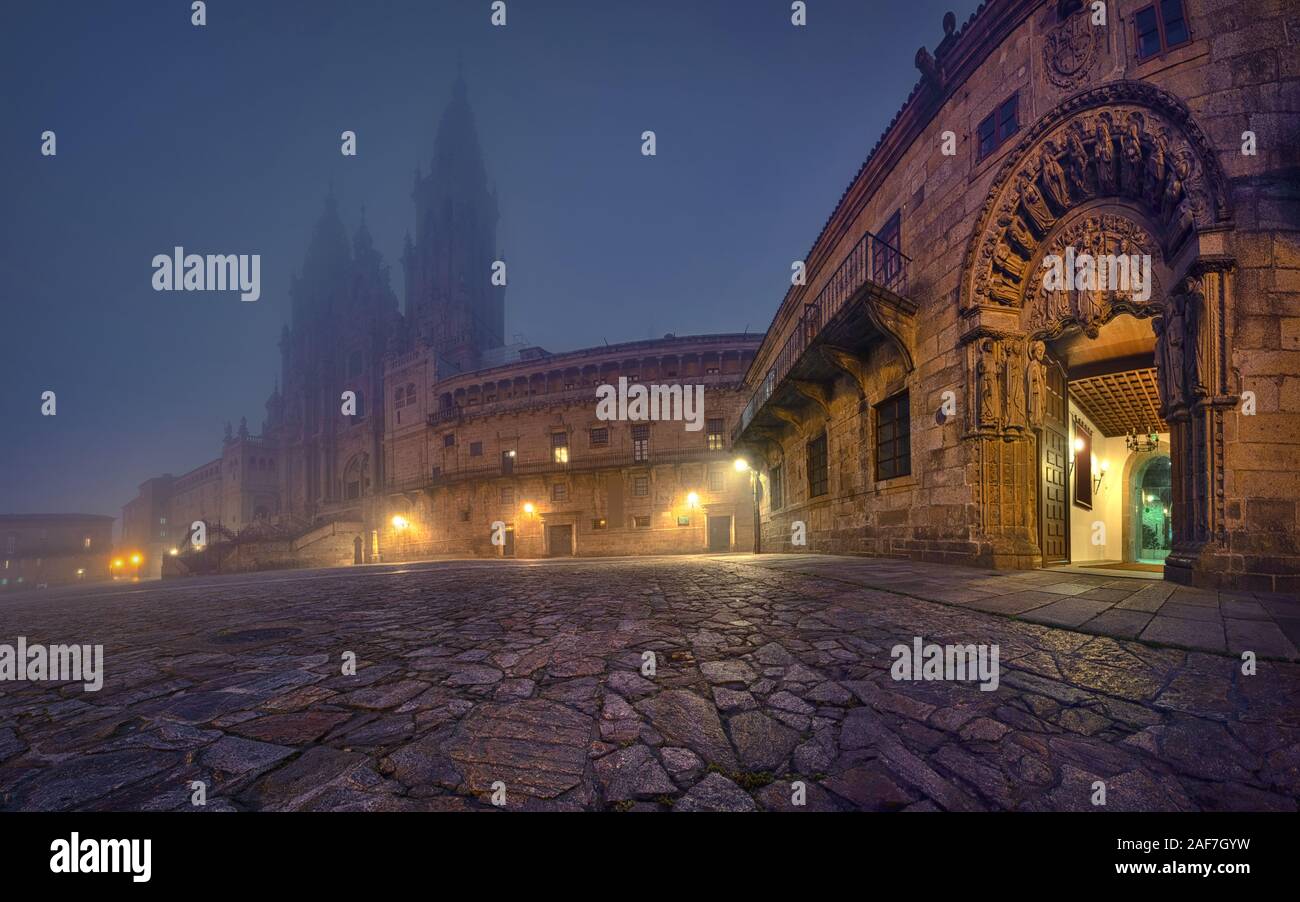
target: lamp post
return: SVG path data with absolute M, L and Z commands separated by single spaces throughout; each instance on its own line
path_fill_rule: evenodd
M 734 468 L 739 472 L 748 471 L 750 486 L 751 503 L 753 512 L 753 552 L 757 554 L 761 553 L 761 522 L 756 471 L 745 458 L 737 458 L 734 463 Z

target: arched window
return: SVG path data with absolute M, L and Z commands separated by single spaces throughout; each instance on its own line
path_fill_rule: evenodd
M 405 390 L 402 386 L 398 386 L 395 391 L 394 400 L 394 408 L 397 409 L 404 406 Z
M 370 485 L 368 466 L 368 455 L 361 454 L 353 457 L 345 467 L 343 479 L 344 500 L 353 500 L 369 493 Z
M 416 391 L 414 383 L 407 383 L 406 390 L 407 399 L 406 404 L 411 405 L 416 402 Z

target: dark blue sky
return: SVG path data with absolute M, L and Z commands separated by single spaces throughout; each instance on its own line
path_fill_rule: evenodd
M 766 329 L 788 283 L 790 262 L 805 254 L 845 187 L 917 79 L 914 51 L 939 42 L 944 11 L 965 22 L 977 0 L 810 0 L 807 28 L 791 27 L 788 0 L 508 0 L 508 26 L 491 27 L 488 1 L 211 0 L 206 28 L 191 27 L 188 0 L 5 0 L 0 24 L 0 512 L 119 512 L 143 479 L 164 472 L 181 473 L 218 455 L 223 423 L 245 415 L 256 432 L 280 366 L 275 342 L 289 311 L 287 291 L 331 183 L 350 233 L 363 206 L 400 301 L 405 288 L 398 253 L 414 216 L 409 194 L 415 166 L 426 166 L 460 56 L 501 215 L 499 242 L 509 264 L 506 333 L 556 351 L 657 335 Z M 151 259 L 179 244 L 194 252 L 262 254 L 262 299 L 243 304 L 235 293 L 153 292 Z M 339 133 L 357 131 L 359 156 L 339 154 Z M 39 135 L 57 131 L 58 157 L 39 155 Z M 658 157 L 640 156 L 640 134 L 657 131 Z M 58 416 L 40 417 L 40 395 L 57 391 Z

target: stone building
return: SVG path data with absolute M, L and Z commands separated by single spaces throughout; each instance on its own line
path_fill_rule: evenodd
M 1300 32 L 1296 4 L 1279 0 L 1112 0 L 1104 22 L 1081 0 L 990 0 L 958 31 L 950 14 L 936 50 L 918 50 L 919 82 L 850 184 L 806 257 L 807 283 L 786 293 L 746 380 L 751 393 L 734 436 L 762 464 L 764 549 L 843 551 L 1012 568 L 1088 562 L 1115 567 L 1154 567 L 1178 582 L 1290 591 L 1300 589 L 1297 514 L 1300 485 L 1300 175 L 1297 168 Z M 1151 283 L 1056 282 L 1052 265 L 1084 256 L 1150 258 Z M 791 545 L 797 522 L 807 526 L 807 545 Z
M 300 273 L 291 281 L 292 315 L 279 340 L 283 367 L 260 434 L 228 434 L 222 456 L 182 476 L 150 478 L 124 510 L 124 541 L 145 554 L 145 575 L 156 575 L 165 562 L 174 572 L 358 563 L 439 555 L 526 556 L 751 549 L 754 533 L 751 474 L 735 469 L 729 431 L 744 400 L 740 383 L 760 340 L 758 336 L 712 335 L 634 342 L 557 354 L 504 342 L 504 286 L 493 284 L 498 211 L 463 82 L 458 79 L 442 116 L 427 176 L 416 172 L 412 194 L 417 228 L 404 247 L 405 311 L 399 311 L 387 268 L 363 221 L 350 240 L 332 196 L 316 223 Z M 705 407 L 696 432 L 677 422 L 601 422 L 596 419 L 596 387 L 621 377 L 650 386 L 703 386 Z M 210 540 L 230 547 L 193 558 L 185 540 L 194 521 L 207 523 Z M 355 399 L 353 412 L 342 409 L 346 391 Z
M 744 401 L 742 378 L 761 339 L 745 335 L 666 336 L 659 340 L 638 341 L 555 354 L 536 348 L 514 349 L 509 362 L 431 382 L 432 354 L 393 357 L 387 374 L 386 496 L 369 544 L 389 560 L 445 554 L 524 557 L 752 550 L 754 531 L 751 473 L 737 468 L 729 431 Z M 600 385 L 618 386 L 621 377 L 629 385 L 685 392 L 702 386 L 703 408 L 690 424 L 680 420 L 608 420 L 599 417 L 597 394 Z
M 0 514 L 0 591 L 12 591 L 71 583 L 107 580 L 114 575 L 112 564 L 113 517 L 87 514 Z

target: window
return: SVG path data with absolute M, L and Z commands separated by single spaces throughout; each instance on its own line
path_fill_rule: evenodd
M 1137 56 L 1139 60 L 1147 59 L 1169 49 L 1188 43 L 1190 36 L 1181 0 L 1159 0 L 1161 1 L 1139 10 L 1135 17 Z
M 712 451 L 718 451 L 725 450 L 725 421 L 721 418 L 709 418 L 706 422 L 706 434 L 707 450 Z
M 403 387 L 400 386 L 396 388 L 394 395 L 394 408 L 397 409 L 402 408 L 405 404 L 405 391 Z
M 647 497 L 649 493 L 648 490 L 648 476 L 641 475 L 633 477 L 633 489 L 632 493 L 634 497 Z
M 607 521 L 603 518 L 598 518 L 592 520 L 592 530 L 603 530 L 607 528 Z
M 708 471 L 707 483 L 709 492 L 722 492 L 725 488 L 725 471 L 719 468 L 713 468 Z
M 784 462 L 782 461 L 772 467 L 769 474 L 771 509 L 776 511 L 784 505 L 783 473 Z
M 901 211 L 896 211 L 879 231 L 873 257 L 873 281 L 880 285 L 890 286 L 902 271 L 901 238 Z
M 568 439 L 566 432 L 553 432 L 551 435 L 551 444 L 554 463 L 565 464 L 569 462 Z
M 809 493 L 811 499 L 828 493 L 828 469 L 827 436 L 823 431 L 818 437 L 808 442 L 807 447 L 807 472 Z
M 632 428 L 633 456 L 635 461 L 645 461 L 649 459 L 649 447 L 650 429 L 649 425 L 634 425 Z
M 499 503 L 504 506 L 513 506 L 514 502 L 514 488 L 509 486 L 500 487 L 499 494 Z
M 651 519 L 649 516 L 634 516 L 633 520 L 635 528 L 649 528 Z
M 483 454 L 483 443 L 480 441 L 470 443 L 469 453 L 471 457 L 481 457 Z
M 447 448 L 454 447 L 456 443 L 454 433 L 449 433 L 444 436 L 444 447 Z
M 884 480 L 900 476 L 910 475 L 910 433 L 909 394 L 905 391 L 876 406 L 876 480 Z
M 992 113 L 981 121 L 977 129 L 978 143 L 978 159 L 982 160 L 1000 146 L 1005 140 L 1018 131 L 1018 94 L 1014 94 L 1007 99 Z
M 87 549 L 91 548 L 92 541 L 90 536 L 83 539 L 83 548 Z
M 554 502 L 563 502 L 568 500 L 567 489 L 567 485 L 563 483 L 556 483 L 551 485 L 551 500 Z
M 503 475 L 513 473 L 516 454 L 515 450 L 501 451 L 501 466 Z
M 1091 511 L 1093 504 L 1092 439 L 1092 432 L 1080 419 L 1074 418 L 1073 459 L 1074 483 L 1074 505 Z
M 409 406 L 416 403 L 416 391 L 414 383 L 407 383 L 406 390 L 406 405 Z
M 592 447 L 600 447 L 607 446 L 609 441 L 609 432 L 608 427 L 599 427 L 590 429 L 590 443 Z

